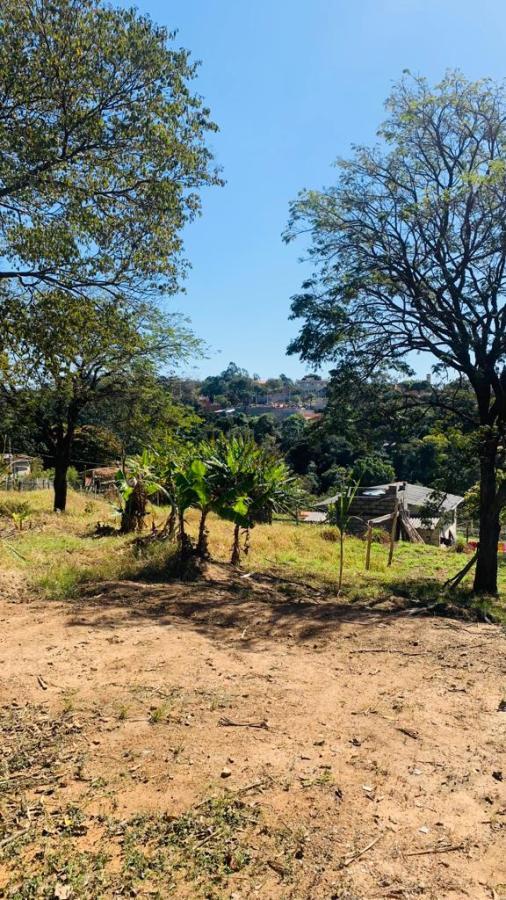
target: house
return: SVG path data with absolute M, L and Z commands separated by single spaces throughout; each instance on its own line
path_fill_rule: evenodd
M 3 456 L 3 460 L 8 470 L 8 475 L 14 478 L 23 478 L 31 475 L 32 457 L 24 455 L 17 455 L 10 453 L 5 453 Z
M 96 493 L 107 493 L 115 490 L 115 477 L 121 466 L 119 462 L 112 466 L 105 466 L 87 470 L 83 474 L 84 489 Z
M 350 531 L 360 534 L 365 531 L 369 522 L 388 531 L 392 528 L 395 511 L 398 511 L 396 526 L 396 538 L 433 544 L 437 546 L 454 544 L 457 536 L 457 511 L 464 498 L 450 493 L 439 495 L 429 487 L 399 481 L 358 489 L 350 507 Z M 324 510 L 337 501 L 339 494 L 316 504 L 315 509 Z

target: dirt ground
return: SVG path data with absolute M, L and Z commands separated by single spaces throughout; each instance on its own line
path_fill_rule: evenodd
M 66 604 L 31 601 L 6 588 L 0 604 L 0 896 L 19 898 L 149 896 L 232 898 L 349 898 L 506 898 L 506 816 L 504 736 L 506 721 L 506 636 L 498 626 L 412 615 L 395 604 L 349 606 L 310 587 L 263 577 L 233 575 L 215 565 L 201 584 L 106 583 L 89 590 L 81 600 Z

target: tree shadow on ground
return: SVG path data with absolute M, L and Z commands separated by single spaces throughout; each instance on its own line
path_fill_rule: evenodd
M 198 580 L 161 582 L 156 571 L 151 580 L 110 581 L 85 588 L 79 599 L 73 602 L 69 625 L 84 625 L 103 629 L 123 627 L 146 622 L 164 627 L 176 625 L 187 627 L 220 642 L 253 649 L 260 643 L 280 640 L 301 644 L 335 638 L 343 624 L 366 626 L 379 623 L 392 624 L 400 616 L 445 614 L 444 603 L 439 610 L 429 602 L 437 590 L 438 582 L 425 582 L 425 591 L 413 597 L 407 582 L 392 581 L 391 585 L 383 586 L 376 599 L 351 602 L 343 595 L 337 596 L 335 589 L 315 586 L 298 579 L 288 580 L 277 572 L 241 573 L 226 565 L 208 564 Z M 450 615 L 456 616 L 457 604 L 454 611 L 448 610 Z

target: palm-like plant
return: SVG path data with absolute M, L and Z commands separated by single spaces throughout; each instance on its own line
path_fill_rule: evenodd
M 121 503 L 121 532 L 126 533 L 140 531 L 144 528 L 149 497 L 157 493 L 163 493 L 164 489 L 157 479 L 154 465 L 155 461 L 154 453 L 144 449 L 141 455 L 128 458 L 125 462 L 122 469 L 116 473 L 115 480 Z
M 182 560 L 187 559 L 193 550 L 193 545 L 185 527 L 185 513 L 191 507 L 205 508 L 208 501 L 208 487 L 206 479 L 207 468 L 204 462 L 199 458 L 180 463 L 174 475 L 175 495 L 178 518 L 178 541 Z
M 232 562 L 238 561 L 240 527 L 247 527 L 247 513 L 260 451 L 255 442 L 242 436 L 238 436 L 227 439 L 223 436 L 214 442 L 201 445 L 201 453 L 205 456 L 208 474 L 207 481 L 209 491 L 207 508 L 203 509 L 199 531 L 199 537 L 205 527 L 205 518 L 211 510 L 221 517 L 234 523 L 234 549 L 232 555 Z
M 248 438 L 234 437 L 228 440 L 222 439 L 216 442 L 208 459 L 209 479 L 212 486 L 212 508 L 218 515 L 234 523 L 234 535 L 231 558 L 232 565 L 239 565 L 241 557 L 240 535 L 242 529 L 245 533 L 244 551 L 248 553 L 250 529 L 260 522 L 272 522 L 273 513 L 287 511 L 295 504 L 295 481 L 284 462 Z
M 344 549 L 345 535 L 348 528 L 351 517 L 350 510 L 359 486 L 360 482 L 349 480 L 342 484 L 340 492 L 337 497 L 336 502 L 329 507 L 329 520 L 338 527 L 339 531 L 340 556 L 339 563 L 338 594 L 341 590 L 343 577 L 344 563 Z

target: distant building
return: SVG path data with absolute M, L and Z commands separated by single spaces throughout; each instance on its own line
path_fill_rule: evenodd
M 15 455 L 11 453 L 7 453 L 3 455 L 4 464 L 6 464 L 8 468 L 8 474 L 14 478 L 23 478 L 29 476 L 31 473 L 33 458 L 25 455 Z
M 115 465 L 98 467 L 93 469 L 85 470 L 83 474 L 84 489 L 90 491 L 97 493 L 106 493 L 115 488 L 115 477 L 122 464 L 118 463 Z
M 455 543 L 457 535 L 457 511 L 464 498 L 458 495 L 445 493 L 438 503 L 434 503 L 434 492 L 432 488 L 405 482 L 393 482 L 391 483 L 362 488 L 357 491 L 350 508 L 350 530 L 363 534 L 369 522 L 386 530 L 391 530 L 396 509 L 400 512 L 397 521 L 396 538 L 422 542 L 437 545 L 450 545 Z M 339 494 L 317 503 L 315 510 L 324 510 L 337 501 Z M 430 516 L 422 515 L 430 506 L 434 507 Z

